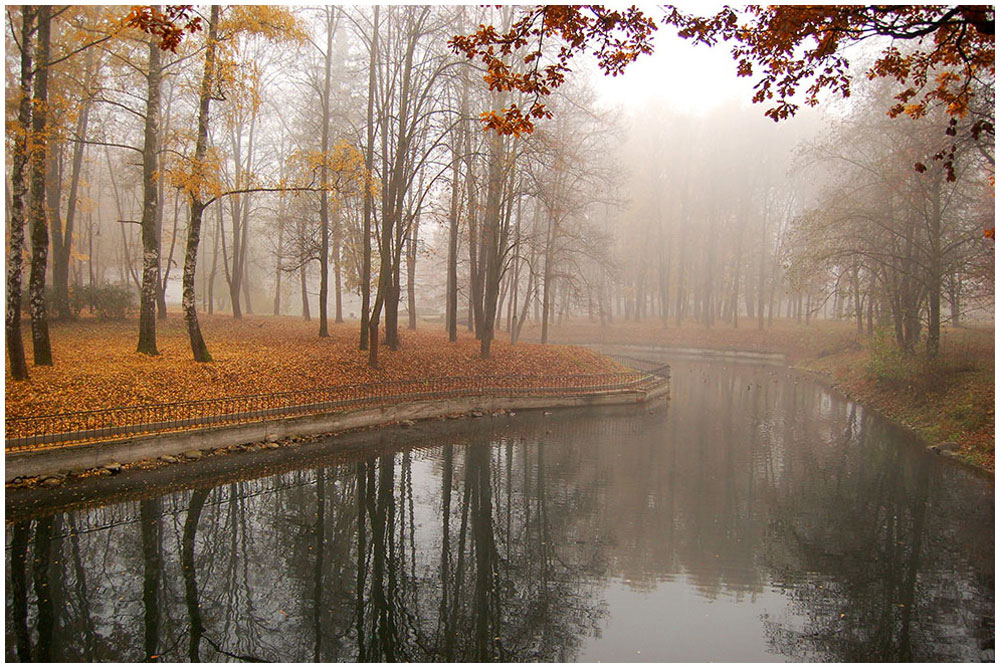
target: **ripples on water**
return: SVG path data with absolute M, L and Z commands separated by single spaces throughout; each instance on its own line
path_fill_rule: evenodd
M 346 660 L 666 661 L 709 660 L 947 661 L 993 659 L 994 587 L 994 490 L 992 481 L 924 452 L 896 429 L 818 386 L 777 368 L 685 362 L 674 366 L 671 402 L 650 408 L 540 413 L 472 422 L 462 436 L 425 429 L 407 449 L 253 479 L 8 523 L 6 533 L 7 660 L 233 660 L 327 661 Z

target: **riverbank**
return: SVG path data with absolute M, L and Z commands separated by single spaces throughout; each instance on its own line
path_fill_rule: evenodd
M 54 367 L 30 367 L 30 380 L 16 383 L 7 375 L 5 389 L 6 415 L 21 417 L 298 390 L 333 386 L 461 376 L 473 378 L 512 374 L 563 376 L 617 372 L 622 368 L 595 352 L 570 346 L 511 345 L 496 340 L 491 360 L 479 360 L 479 342 L 464 330 L 454 344 L 439 327 L 401 331 L 402 346 L 395 351 L 380 347 L 378 370 L 367 367 L 367 353 L 358 350 L 358 322 L 331 324 L 329 338 L 317 337 L 318 324 L 291 317 L 247 316 L 237 321 L 228 316 L 202 316 L 202 331 L 215 361 L 206 365 L 192 361 L 184 323 L 179 313 L 171 313 L 168 319 L 158 323 L 157 342 L 160 354 L 152 357 L 136 353 L 137 321 L 107 322 L 85 319 L 70 323 L 53 322 L 50 327 L 55 363 Z
M 651 382 L 596 352 L 571 346 L 497 345 L 492 360 L 479 360 L 477 342 L 468 334 L 450 344 L 442 331 L 409 332 L 402 349 L 383 353 L 381 369 L 369 370 L 364 355 L 347 343 L 357 330 L 348 324 L 333 328 L 330 338 L 320 339 L 300 320 L 261 318 L 235 322 L 209 319 L 226 345 L 213 364 L 201 365 L 178 358 L 185 342 L 178 326 L 160 328 L 161 357 L 151 358 L 131 352 L 131 340 L 123 324 L 84 322 L 57 325 L 57 334 L 74 341 L 69 360 L 38 372 L 28 383 L 7 383 L 6 481 L 22 486 L 59 485 L 65 477 L 115 473 L 131 464 L 143 467 L 223 453 L 255 444 L 264 447 L 357 429 L 466 415 L 474 417 L 534 409 L 641 403 L 665 394 L 668 384 Z M 86 408 L 88 414 L 17 420 L 19 407 L 37 417 Z M 159 405 L 150 409 L 149 387 L 155 387 Z
M 118 473 L 127 468 L 147 469 L 184 461 L 197 461 L 207 456 L 224 455 L 243 450 L 273 449 L 319 438 L 327 438 L 362 429 L 396 426 L 411 427 L 421 422 L 459 418 L 505 417 L 523 411 L 586 407 L 629 406 L 644 404 L 669 396 L 669 381 L 666 377 L 651 377 L 620 389 L 602 388 L 598 390 L 564 389 L 558 393 L 539 396 L 504 390 L 470 396 L 402 401 L 398 396 L 382 406 L 353 410 L 336 410 L 297 417 L 147 435 L 119 440 L 102 440 L 96 443 L 6 453 L 5 480 L 18 487 L 59 486 L 68 477 L 81 478 Z
M 783 354 L 789 365 L 815 373 L 845 395 L 884 414 L 889 419 L 913 431 L 928 444 L 956 443 L 955 455 L 962 460 L 991 472 L 995 470 L 994 375 L 994 332 L 992 327 L 943 328 L 940 356 L 934 362 L 897 355 L 888 341 L 857 336 L 853 321 L 814 321 L 808 325 L 786 320 L 776 321 L 773 326 L 758 331 L 755 321 L 743 321 L 738 328 L 721 324 L 709 329 L 694 323 L 664 327 L 658 319 L 637 323 L 617 322 L 604 326 L 586 321 L 568 321 L 553 328 L 551 339 L 564 343 L 638 344 Z M 521 334 L 525 340 L 536 340 L 537 330 L 527 329 Z

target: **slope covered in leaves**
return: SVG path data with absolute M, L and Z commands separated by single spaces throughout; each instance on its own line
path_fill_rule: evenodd
M 192 362 L 183 320 L 175 313 L 157 325 L 160 356 L 150 357 L 136 353 L 136 322 L 105 323 L 89 320 L 51 325 L 55 367 L 31 367 L 28 382 L 13 382 L 8 373 L 5 392 L 7 416 L 29 416 L 84 410 L 316 388 L 329 386 L 420 378 L 517 374 L 551 376 L 621 371 L 615 363 L 588 350 L 567 346 L 542 346 L 521 343 L 515 346 L 496 340 L 491 360 L 479 360 L 479 343 L 466 333 L 454 344 L 439 330 L 401 331 L 402 345 L 396 352 L 380 347 L 380 369 L 372 370 L 367 367 L 367 353 L 357 350 L 357 323 L 332 325 L 330 338 L 319 339 L 316 325 L 293 318 L 250 317 L 237 321 L 228 316 L 202 317 L 202 328 L 215 361 L 206 365 Z

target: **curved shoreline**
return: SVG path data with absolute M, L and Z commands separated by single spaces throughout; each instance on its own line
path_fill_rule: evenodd
M 231 448 L 239 444 L 272 443 L 285 439 L 337 434 L 350 430 L 386 426 L 396 423 L 411 424 L 417 421 L 464 415 L 476 417 L 500 411 L 537 410 L 572 407 L 638 404 L 669 396 L 669 380 L 663 380 L 651 388 L 598 393 L 540 397 L 508 396 L 484 396 L 412 402 L 338 413 L 331 413 L 188 431 L 175 432 L 96 443 L 5 454 L 5 482 L 10 483 L 16 479 L 56 476 L 57 481 L 68 475 L 103 467 L 192 454 Z
M 741 363 L 758 363 L 779 366 L 804 376 L 826 388 L 837 392 L 848 400 L 863 407 L 910 434 L 932 452 L 982 475 L 994 477 L 994 471 L 967 459 L 948 449 L 940 449 L 937 444 L 930 443 L 918 431 L 883 411 L 855 397 L 842 385 L 837 383 L 828 374 L 791 363 L 787 355 L 780 353 L 761 353 L 753 351 L 727 350 L 649 345 L 604 343 L 606 344 L 575 344 L 602 352 L 610 352 L 623 349 L 635 352 L 671 356 L 677 359 L 699 360 L 712 362 L 725 361 Z

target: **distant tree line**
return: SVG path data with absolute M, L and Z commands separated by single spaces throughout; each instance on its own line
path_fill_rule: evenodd
M 708 325 L 750 318 L 760 327 L 783 313 L 806 319 L 832 301 L 832 313 L 892 324 L 903 349 L 912 350 L 925 327 L 929 353 L 936 351 L 943 299 L 955 321 L 971 299 L 993 290 L 981 229 L 990 228 L 992 158 L 992 83 L 979 62 L 992 47 L 992 12 L 930 10 L 897 20 L 927 19 L 926 32 L 945 35 L 952 50 L 968 48 L 963 95 L 946 86 L 887 92 L 852 111 L 832 149 L 810 161 L 830 167 L 822 189 L 791 182 L 779 146 L 763 147 L 738 130 L 723 138 L 708 121 L 699 127 L 630 109 L 647 134 L 626 134 L 580 78 L 567 77 L 572 52 L 608 36 L 598 65 L 614 74 L 645 51 L 654 25 L 642 12 L 568 8 L 166 6 L 25 6 L 9 8 L 7 27 L 7 352 L 12 379 L 29 376 L 20 318 L 27 309 L 35 365 L 53 364 L 48 318 L 75 319 L 80 307 L 95 312 L 101 287 L 113 283 L 134 291 L 139 314 L 137 352 L 157 355 L 157 319 L 167 318 L 168 291 L 178 288 L 194 360 L 212 359 L 198 322 L 198 311 L 291 313 L 318 320 L 319 337 L 357 300 L 358 346 L 376 367 L 380 345 L 400 348 L 401 304 L 408 328 L 417 327 L 419 276 L 433 271 L 435 286 L 419 292 L 419 300 L 440 306 L 452 341 L 461 323 L 475 333 L 484 359 L 501 330 L 516 342 L 526 321 L 537 322 L 545 343 L 554 319 L 582 311 L 601 319 L 659 317 L 665 324 L 691 318 Z M 668 11 L 663 20 L 698 41 L 743 38 L 744 57 L 757 68 L 780 47 L 763 40 L 782 21 L 800 21 L 814 37 L 839 22 L 878 37 L 892 16 L 850 11 L 753 13 L 757 33 L 734 33 L 726 14 L 701 22 Z M 850 148 L 864 132 L 905 142 L 906 151 L 892 145 Z M 841 41 L 814 52 L 807 74 L 813 77 Z M 950 72 L 946 53 L 932 52 L 929 76 Z M 641 149 L 672 141 L 671 160 Z M 770 82 L 785 98 L 793 92 L 772 72 Z M 878 107 L 917 119 L 881 119 Z M 714 121 L 736 128 L 740 120 L 720 114 Z M 901 63 L 881 60 L 889 77 Z M 480 58 L 492 43 L 499 58 Z

